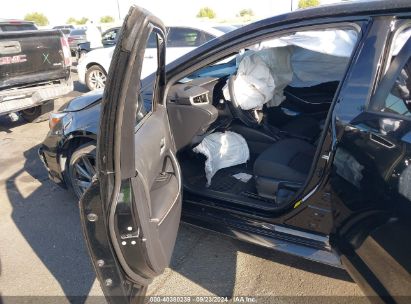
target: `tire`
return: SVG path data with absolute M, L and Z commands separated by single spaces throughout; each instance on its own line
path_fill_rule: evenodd
M 107 74 L 102 67 L 101 67 L 97 65 L 92 65 L 86 72 L 85 78 L 86 84 L 90 91 L 98 89 L 101 89 L 105 87 L 106 77 L 107 79 Z
M 35 121 L 37 118 L 41 116 L 42 112 L 42 106 L 35 106 L 37 107 L 30 108 L 20 111 L 20 115 L 24 118 L 23 119 L 30 123 Z
M 78 199 L 80 199 L 85 190 L 90 186 L 93 177 L 96 171 L 96 147 L 95 143 L 87 143 L 77 148 L 72 154 L 70 158 L 67 166 L 68 178 L 68 182 L 70 187 Z

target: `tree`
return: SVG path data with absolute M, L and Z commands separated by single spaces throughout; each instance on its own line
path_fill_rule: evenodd
M 108 16 L 104 16 L 100 18 L 100 22 L 103 23 L 110 23 L 114 22 L 114 18 L 112 16 L 106 15 Z
M 83 17 L 81 19 L 77 20 L 77 24 L 79 25 L 83 25 L 87 23 L 88 19 L 89 18 Z
M 67 19 L 66 24 L 74 24 L 72 25 L 77 24 L 77 20 L 73 17 L 71 17 Z
M 304 8 L 316 6 L 320 5 L 320 0 L 299 0 L 298 7 L 299 9 Z
M 202 7 L 197 15 L 197 17 L 201 18 L 206 17 L 210 19 L 211 19 L 215 18 L 216 14 L 215 13 L 211 8 L 207 7 Z
M 44 26 L 49 24 L 48 18 L 43 14 L 42 13 L 34 12 L 33 13 L 29 13 L 25 15 L 24 20 L 33 22 L 37 25 L 40 26 Z
M 241 11 L 240 9 L 239 16 L 244 17 L 249 16 L 253 16 L 254 14 L 252 10 L 250 9 L 242 9 Z

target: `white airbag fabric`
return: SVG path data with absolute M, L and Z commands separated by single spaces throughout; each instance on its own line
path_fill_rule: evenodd
M 236 98 L 237 106 L 244 110 L 261 109 L 266 102 L 271 106 L 278 106 L 284 100 L 283 89 L 293 80 L 293 73 L 290 60 L 291 54 L 289 48 L 285 47 L 264 49 L 257 52 L 253 51 L 248 51 L 237 59 L 239 63 L 233 86 L 234 93 Z M 224 98 L 231 100 L 227 85 L 223 88 Z
M 228 131 L 223 133 L 219 132 L 212 133 L 204 138 L 200 144 L 193 148 L 194 152 L 203 154 L 207 158 L 205 164 L 205 170 L 207 181 L 207 185 L 210 186 L 212 178 L 215 174 L 220 169 L 237 165 L 247 162 L 249 159 L 249 148 L 244 138 L 240 134 Z
M 269 107 L 279 106 L 285 98 L 283 94 L 285 87 L 289 85 L 296 87 L 308 87 L 331 81 L 339 81 L 344 73 L 353 49 L 357 40 L 357 33 L 353 30 L 327 30 L 323 31 L 314 31 L 298 32 L 292 35 L 266 41 L 238 56 L 237 61 L 238 66 L 237 75 L 234 80 L 233 89 L 239 107 L 244 110 L 261 109 L 266 102 Z M 231 100 L 227 86 L 225 86 L 223 92 L 226 99 Z
M 260 108 L 271 99 L 274 93 L 275 85 L 273 76 L 269 68 L 257 53 L 247 55 L 242 59 L 237 71 L 237 75 L 234 81 L 234 85 L 233 89 L 235 93 L 237 103 L 240 108 L 244 110 L 248 110 Z
M 287 46 L 294 46 L 320 53 L 340 57 L 350 57 L 356 43 L 358 34 L 353 30 L 325 30 L 323 31 L 311 31 L 297 32 L 292 35 L 265 41 L 260 44 L 260 49 Z
M 293 87 L 309 87 L 327 82 L 336 81 L 340 81 L 342 76 L 344 73 L 348 63 L 349 58 L 330 55 L 312 51 L 304 49 L 299 47 L 295 47 L 292 55 L 291 62 L 294 73 L 292 81 L 290 84 Z

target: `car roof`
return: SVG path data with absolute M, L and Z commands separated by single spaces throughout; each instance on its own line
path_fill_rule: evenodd
M 411 8 L 411 0 L 352 0 L 342 2 L 301 9 L 291 12 L 275 16 L 246 25 L 246 27 L 260 27 L 264 23 L 272 25 L 276 23 L 295 21 L 301 21 L 301 19 L 328 18 L 336 17 L 370 15 L 389 14 L 403 12 L 410 12 Z
M 218 37 L 227 33 L 215 27 L 218 26 L 222 26 L 227 25 L 229 24 L 218 24 L 203 22 L 205 23 L 199 22 L 194 22 L 192 23 L 181 24 L 175 23 L 166 23 L 166 27 L 168 28 L 172 27 L 179 28 L 190 28 L 200 30 L 212 35 L 216 37 Z
M 0 23 L 3 24 L 34 24 L 34 22 L 30 21 L 15 19 L 6 19 L 0 18 Z

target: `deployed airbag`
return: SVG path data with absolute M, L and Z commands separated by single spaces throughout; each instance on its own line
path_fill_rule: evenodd
M 289 48 L 285 47 L 265 49 L 258 51 L 248 51 L 236 59 L 239 63 L 237 73 L 234 79 L 234 83 L 233 87 L 237 106 L 244 110 L 261 109 L 264 104 L 268 103 L 272 106 L 278 106 L 284 100 L 283 89 L 293 80 L 293 73 L 290 60 L 291 54 Z M 223 90 L 225 99 L 231 100 L 227 84 Z
M 340 81 L 344 73 L 358 37 L 357 31 L 351 30 L 322 30 L 320 31 L 312 31 L 298 32 L 292 35 L 281 37 L 266 41 L 242 54 L 238 55 L 237 60 L 238 67 L 233 86 L 233 93 L 237 102 L 237 106 L 244 110 L 261 109 L 265 103 L 270 107 L 278 106 L 285 98 L 283 94 L 284 88 L 288 85 L 295 87 L 309 87 L 331 81 Z M 225 99 L 231 100 L 227 85 L 223 90 Z
M 247 55 L 242 59 L 237 71 L 234 82 L 234 90 L 237 104 L 241 109 L 246 110 L 256 109 L 260 108 L 271 99 L 274 93 L 275 85 L 273 76 L 268 66 L 257 53 Z
M 211 180 L 217 171 L 221 169 L 241 164 L 247 162 L 249 159 L 249 148 L 244 138 L 240 134 L 228 131 L 223 133 L 219 132 L 212 133 L 204 138 L 200 144 L 193 148 L 194 152 L 203 154 L 207 158 L 205 164 L 205 170 L 207 182 L 207 186 L 211 186 Z

